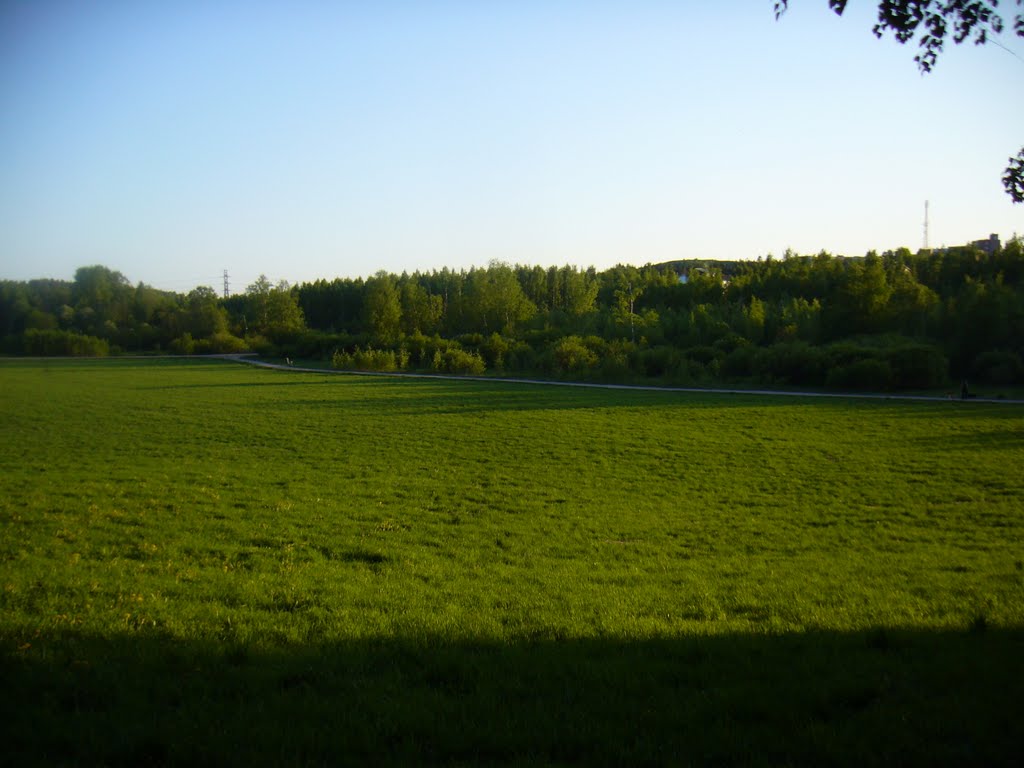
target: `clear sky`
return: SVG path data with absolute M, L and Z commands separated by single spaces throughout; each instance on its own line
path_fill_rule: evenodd
M 918 74 L 914 48 L 871 35 L 877 3 L 853 1 L 842 19 L 828 10 L 826 0 L 791 0 L 789 12 L 776 23 L 771 0 L 719 2 L 562 0 L 262 2 L 0 0 L 0 279 L 71 278 L 79 265 L 103 264 L 138 282 L 183 293 L 200 284 L 220 289 L 225 268 L 234 293 L 262 274 L 294 282 L 484 264 L 493 259 L 529 264 L 607 267 L 688 258 L 747 259 L 792 250 L 849 254 L 922 245 L 925 200 L 930 200 L 932 246 L 1024 232 L 1024 205 L 1012 205 L 999 180 L 1008 158 L 1024 144 L 1024 61 L 995 46 L 949 46 L 932 75 Z M 1001 42 L 1024 57 L 1024 41 L 1003 33 Z

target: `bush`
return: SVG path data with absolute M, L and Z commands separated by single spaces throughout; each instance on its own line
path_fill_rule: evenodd
M 883 354 L 877 346 L 868 346 L 850 341 L 842 341 L 827 345 L 824 349 L 826 369 L 844 367 L 864 359 L 883 359 Z
M 284 356 L 302 359 L 329 359 L 335 349 L 349 347 L 357 342 L 351 335 L 343 333 L 329 333 L 312 329 L 308 329 L 300 333 L 295 334 L 293 338 L 286 342 L 279 342 L 277 346 L 277 356 Z M 216 334 L 210 338 L 213 345 L 217 347 Z M 244 345 L 242 349 L 232 349 L 230 352 L 245 351 Z
M 825 385 L 830 388 L 841 389 L 868 390 L 887 390 L 892 388 L 894 378 L 892 369 L 887 361 L 871 358 L 865 358 L 851 363 L 833 368 L 829 370 Z
M 1003 350 L 991 350 L 978 355 L 975 359 L 972 367 L 973 375 L 983 383 L 1002 386 L 1024 384 L 1024 363 L 1019 355 L 1011 351 Z
M 825 380 L 825 358 L 821 349 L 800 341 L 781 342 L 759 351 L 755 359 L 755 373 L 766 382 L 809 386 L 820 386 Z
M 278 350 L 275 344 L 265 337 L 261 335 L 256 335 L 246 338 L 246 342 L 251 350 L 262 356 L 269 357 L 276 357 Z
M 505 359 L 511 348 L 511 342 L 497 333 L 492 333 L 489 337 L 483 340 L 478 346 L 478 350 L 483 356 L 486 364 L 489 368 L 501 371 L 505 366 Z
M 102 357 L 110 354 L 110 346 L 106 340 L 69 331 L 30 329 L 24 332 L 22 342 L 24 353 L 28 355 L 71 356 L 95 356 Z
M 715 347 L 702 345 L 691 347 L 685 350 L 685 354 L 688 359 L 696 361 L 705 366 L 714 360 L 718 357 Z
M 914 389 L 924 389 L 942 387 L 948 384 L 948 376 L 949 365 L 948 360 L 938 348 L 924 344 L 902 345 L 888 351 L 885 358 L 892 370 L 892 384 L 893 388 Z
M 728 378 L 737 379 L 747 379 L 755 373 L 755 360 L 757 353 L 757 349 L 750 345 L 742 345 L 734 348 L 721 362 L 721 373 Z
M 665 346 L 658 346 L 639 351 L 639 362 L 642 367 L 642 373 L 648 377 L 657 378 L 675 375 L 681 368 L 685 368 L 685 362 L 682 354 L 676 348 Z
M 244 340 L 225 331 L 213 333 L 208 340 L 209 348 L 212 353 L 221 354 L 234 354 L 248 351 L 248 346 Z
M 440 373 L 446 373 L 462 375 L 482 375 L 486 369 L 484 361 L 479 354 L 460 349 L 451 348 L 445 351 L 437 350 L 434 354 L 431 367 L 433 371 Z
M 586 345 L 579 336 L 567 336 L 555 343 L 551 349 L 553 368 L 556 373 L 567 374 L 574 373 L 578 374 L 589 372 L 599 364 L 599 356 Z
M 400 349 L 397 353 L 393 350 L 375 349 L 371 347 L 363 350 L 357 346 L 352 352 L 336 351 L 332 357 L 332 367 L 336 369 L 375 372 L 392 372 L 404 369 L 408 363 L 409 356 L 407 351 Z
M 724 354 L 728 354 L 740 347 L 750 347 L 752 343 L 742 336 L 734 332 L 730 332 L 729 334 L 715 341 L 713 345 L 714 349 Z
M 893 335 L 878 335 L 861 337 L 828 345 L 825 349 L 826 366 L 832 386 L 860 388 L 886 388 L 925 389 L 948 385 L 948 361 L 940 349 L 928 344 L 914 342 L 904 337 Z M 881 378 L 875 383 L 871 383 L 872 376 Z M 889 367 L 885 375 L 885 365 Z
M 530 345 L 523 341 L 517 341 L 512 343 L 504 361 L 505 370 L 520 371 L 535 371 L 539 366 L 539 357 L 537 353 Z
M 171 342 L 169 346 L 171 352 L 180 355 L 191 355 L 196 353 L 196 343 L 191 334 L 187 332 Z
M 417 331 L 404 339 L 403 346 L 409 351 L 411 360 L 417 367 L 430 369 L 436 352 L 445 352 L 450 349 L 461 349 L 462 346 L 459 341 L 446 339 L 435 333 L 433 336 L 426 336 Z
M 614 340 L 607 343 L 601 364 L 601 372 L 604 377 L 611 379 L 618 379 L 629 373 L 632 361 L 638 353 L 636 346 L 633 342 L 625 340 Z

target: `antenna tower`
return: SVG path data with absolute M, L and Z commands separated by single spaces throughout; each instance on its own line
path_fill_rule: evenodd
M 925 204 L 925 250 L 928 251 L 928 202 L 926 199 Z
M 228 270 L 224 269 L 223 272 L 223 295 L 225 299 L 229 298 L 229 277 Z

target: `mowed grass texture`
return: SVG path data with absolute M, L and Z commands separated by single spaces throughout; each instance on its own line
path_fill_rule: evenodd
M 0 363 L 0 522 L 0 630 L 4 743 L 13 763 L 451 763 L 758 764 L 926 760 L 935 763 L 1013 763 L 1019 755 L 1019 705 L 1024 677 L 1024 409 L 1013 405 L 765 398 L 362 377 L 260 370 L 224 362 L 115 361 Z

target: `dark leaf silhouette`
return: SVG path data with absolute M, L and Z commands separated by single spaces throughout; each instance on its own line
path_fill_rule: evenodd
M 918 37 L 919 52 L 914 59 L 923 74 L 931 72 L 944 48 L 947 36 L 951 36 L 955 44 L 959 44 L 973 36 L 975 45 L 985 45 L 992 36 L 1001 34 L 1004 28 L 1003 18 L 994 11 L 998 1 L 968 0 L 881 0 L 878 5 L 878 20 L 871 31 L 880 39 L 889 31 L 901 45 Z M 1017 156 L 1005 170 L 1002 180 L 1007 193 L 1015 203 L 1024 202 L 1024 187 L 1022 183 L 1021 156 Z M 1024 38 L 1024 13 L 1017 13 L 1014 18 L 1014 35 Z M 840 16 L 844 13 L 847 0 L 829 0 L 829 7 Z M 788 0 L 775 0 L 774 11 L 777 19 L 788 9 Z M 1016 6 L 1024 6 L 1024 0 L 1016 0 Z

